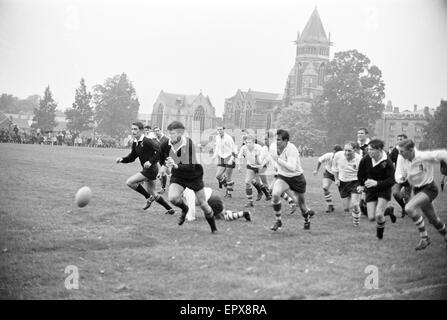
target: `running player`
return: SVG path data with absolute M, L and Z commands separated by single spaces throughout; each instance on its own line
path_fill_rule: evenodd
M 241 165 L 244 158 L 246 162 L 246 175 L 245 179 L 247 200 L 248 200 L 246 207 L 254 207 L 253 198 L 252 181 L 258 178 L 257 184 L 261 190 L 266 196 L 266 198 L 271 198 L 269 191 L 267 186 L 260 182 L 259 174 L 261 169 L 266 169 L 268 159 L 267 158 L 264 150 L 260 145 L 255 143 L 255 139 L 253 135 L 247 135 L 245 140 L 245 144 L 241 148 L 238 157 L 239 160 L 238 171 L 241 172 Z
M 168 204 L 162 196 L 155 194 L 155 182 L 158 172 L 157 162 L 160 155 L 160 148 L 157 142 L 144 136 L 144 125 L 140 122 L 134 122 L 131 127 L 131 131 L 134 138 L 132 145 L 131 152 L 125 157 L 116 159 L 116 163 L 127 163 L 135 161 L 136 158 L 139 158 L 143 170 L 129 178 L 126 183 L 129 187 L 143 195 L 147 200 L 146 205 L 143 209 L 145 210 L 149 208 L 154 200 L 166 209 L 168 214 L 174 214 L 175 212 L 173 208 Z M 146 186 L 146 189 L 140 184 L 145 182 Z
M 359 150 L 362 156 L 366 156 L 368 154 L 367 151 L 367 147 L 370 140 L 368 130 L 365 128 L 359 128 L 357 132 L 357 141 L 359 148 Z M 367 216 L 367 208 L 365 198 L 367 197 L 363 191 L 360 196 L 360 200 L 359 205 L 360 210 L 363 215 Z
M 411 188 L 407 181 L 403 184 L 395 183 L 392 189 L 392 193 L 395 200 L 401 208 L 401 217 L 404 218 L 406 214 L 405 209 L 405 205 L 409 200 L 411 196 Z M 396 168 L 397 159 L 399 155 L 399 151 L 396 145 L 393 149 L 390 154 L 390 158 Z M 408 138 L 406 134 L 399 134 L 397 137 L 397 144 L 404 140 Z
M 327 208 L 326 213 L 334 212 L 334 207 L 332 203 L 332 195 L 330 191 L 330 186 L 335 180 L 334 175 L 332 171 L 332 163 L 335 153 L 344 149 L 339 145 L 335 145 L 333 148 L 333 152 L 326 153 L 318 158 L 318 163 L 317 167 L 313 173 L 315 177 L 318 173 L 319 169 L 324 162 L 325 166 L 325 170 L 323 173 L 322 187 L 325 200 L 328 207 Z
M 289 134 L 287 130 L 278 129 L 276 135 L 276 143 L 273 143 L 270 147 L 270 151 L 272 158 L 275 162 L 278 169 L 278 174 L 273 186 L 272 197 L 273 195 L 272 203 L 276 218 L 275 223 L 271 226 L 271 230 L 276 231 L 282 227 L 281 214 L 281 195 L 285 192 L 295 200 L 299 207 L 304 218 L 304 229 L 310 229 L 310 218 L 314 215 L 314 211 L 307 207 L 305 202 L 306 182 L 301 165 L 299 153 L 295 145 L 289 142 Z
M 386 207 L 391 198 L 391 189 L 394 183 L 394 166 L 387 154 L 383 149 L 384 145 L 383 141 L 377 139 L 369 141 L 367 149 L 368 154 L 361 159 L 358 171 L 358 178 L 359 184 L 358 191 L 362 192 L 366 190 L 366 201 L 368 218 L 371 222 L 376 220 L 377 226 L 377 230 L 376 234 L 378 238 L 382 240 L 385 226 L 385 215 L 389 215 L 393 224 L 396 220 L 393 211 L 393 207 Z
M 217 162 L 218 169 L 216 173 L 216 178 L 219 184 L 219 187 L 224 186 L 226 189 L 225 198 L 231 198 L 234 186 L 234 181 L 231 179 L 233 170 L 235 167 L 235 161 L 237 152 L 237 148 L 232 137 L 224 132 L 225 128 L 222 126 L 218 126 L 217 129 L 218 135 L 217 133 L 216 138 L 214 152 L 212 159 L 218 159 L 218 164 Z
M 422 151 L 416 150 L 414 142 L 410 139 L 402 140 L 398 145 L 400 155 L 397 160 L 395 175 L 395 179 L 397 183 L 402 183 L 407 180 L 413 188 L 414 195 L 405 206 L 405 211 L 412 219 L 418 228 L 420 233 L 421 240 L 415 250 L 423 250 L 430 244 L 430 240 L 426 231 L 423 218 L 420 213 L 421 210 L 428 220 L 438 231 L 445 239 L 445 245 L 447 250 L 447 232 L 445 224 L 437 215 L 432 203 L 438 195 L 438 189 L 434 181 L 434 165 L 442 160 L 447 162 L 447 150 Z
M 181 214 L 178 221 L 178 225 L 182 225 L 185 221 L 189 207 L 184 201 L 182 197 L 185 187 L 194 191 L 198 202 L 203 211 L 212 233 L 217 232 L 213 211 L 207 202 L 204 190 L 203 173 L 203 166 L 197 161 L 194 143 L 191 139 L 184 136 L 185 128 L 183 124 L 177 120 L 168 125 L 167 129 L 169 136 L 169 140 L 163 142 L 160 146 L 160 164 L 166 166 L 168 175 L 171 172 L 171 177 L 168 194 L 169 200 L 171 202 L 182 210 Z
M 360 195 L 358 190 L 357 192 L 358 178 L 357 176 L 359 164 L 362 156 L 356 152 L 356 147 L 357 143 L 353 142 L 347 142 L 344 147 L 344 151 L 339 151 L 334 155 L 332 172 L 333 170 L 336 185 L 338 186 L 340 195 L 342 200 L 345 212 L 347 213 L 351 212 L 354 226 L 358 226 L 360 218 L 360 210 L 359 205 Z

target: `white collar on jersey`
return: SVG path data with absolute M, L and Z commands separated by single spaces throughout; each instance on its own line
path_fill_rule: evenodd
M 380 159 L 376 162 L 374 158 L 371 157 L 372 161 L 372 166 L 374 167 L 379 164 L 383 161 L 386 161 L 388 157 L 385 151 L 382 150 L 382 155 Z
M 169 139 L 168 144 L 169 145 L 170 145 L 172 150 L 175 152 L 176 152 L 184 146 L 186 146 L 187 141 L 185 136 L 182 135 L 181 139 L 181 143 L 179 147 L 176 149 L 175 149 L 173 144 L 172 143 L 171 139 Z
M 134 142 L 136 142 L 137 143 L 143 141 L 143 140 L 145 136 L 146 135 L 142 134 L 139 139 L 136 139 L 135 137 Z

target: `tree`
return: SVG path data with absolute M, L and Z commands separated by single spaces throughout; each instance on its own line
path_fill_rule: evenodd
M 10 94 L 3 93 L 0 97 L 0 110 L 7 113 L 14 113 L 16 112 L 19 101 L 20 100 L 16 97 Z
M 31 112 L 36 108 L 39 106 L 40 98 L 40 96 L 36 94 L 34 95 L 29 96 L 25 99 L 20 99 L 18 105 L 18 111 L 20 112 L 22 111 L 27 112 Z
M 318 127 L 315 123 L 309 107 L 293 105 L 283 108 L 277 116 L 275 124 L 276 128 L 286 128 L 289 133 L 291 142 L 297 145 L 304 145 L 313 149 L 318 152 L 323 152 L 325 148 L 325 139 L 326 131 L 318 129 Z
M 56 120 L 55 122 L 57 103 L 53 99 L 51 91 L 49 85 L 45 90 L 43 99 L 39 102 L 39 108 L 34 108 L 34 117 L 33 119 L 34 123 L 31 127 L 40 128 L 44 132 L 52 131 L 54 127 L 58 126 Z
M 11 113 L 30 112 L 39 106 L 39 102 L 40 98 L 39 95 L 32 95 L 25 99 L 20 99 L 10 94 L 5 94 L 5 93 L 0 96 L 0 110 L 7 113 Z
M 371 133 L 376 121 L 380 116 L 384 108 L 382 101 L 385 96 L 384 91 L 385 85 L 382 79 L 382 73 L 378 67 L 370 64 L 370 59 L 356 50 L 335 53 L 333 60 L 329 63 L 327 71 L 327 79 L 323 86 L 323 94 L 317 98 L 312 108 L 312 112 L 315 122 L 319 124 L 321 129 L 327 130 L 328 141 L 328 145 L 332 145 L 336 143 L 342 143 L 346 141 L 355 139 L 357 129 L 361 127 L 367 127 Z
M 437 108 L 433 116 L 431 116 L 428 112 L 424 112 L 427 123 L 424 127 L 423 137 L 422 145 L 430 149 L 439 148 L 447 148 L 447 125 L 446 127 L 447 119 L 447 100 L 441 100 L 440 104 Z
M 103 133 L 115 138 L 119 138 L 123 136 L 123 134 L 137 118 L 139 107 L 139 102 L 134 88 L 124 72 L 111 78 L 106 79 L 104 85 L 96 85 L 94 88 L 93 98 L 95 106 L 95 119 L 97 123 L 97 128 L 98 132 Z
M 82 78 L 80 82 L 80 87 L 76 90 L 75 97 L 75 101 L 72 105 L 72 108 L 66 110 L 65 114 L 67 122 L 67 128 L 70 130 L 82 131 L 90 129 L 93 122 L 93 109 L 91 105 L 92 97 L 91 93 L 87 91 L 84 78 Z

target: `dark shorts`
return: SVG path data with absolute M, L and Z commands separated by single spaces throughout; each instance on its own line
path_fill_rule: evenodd
M 421 187 L 414 187 L 414 193 L 415 195 L 419 193 L 419 192 L 423 192 L 427 194 L 431 201 L 433 201 L 438 195 L 439 191 L 434 181 L 430 183 Z
M 287 177 L 280 175 L 277 176 L 277 178 L 282 180 L 287 183 L 291 190 L 295 191 L 295 192 L 304 194 L 306 191 L 306 181 L 303 173 L 302 175 L 291 177 Z
M 183 187 L 184 188 L 188 188 L 196 192 L 204 188 L 204 183 L 202 178 L 198 179 L 195 179 L 187 180 L 179 177 L 171 176 L 170 183 L 171 185 L 175 183 Z
M 340 186 L 338 187 L 341 199 L 345 198 L 350 197 L 352 193 L 359 194 L 359 192 L 357 192 L 357 186 L 359 186 L 359 184 L 357 180 L 353 180 L 355 181 L 350 181 L 346 182 L 340 181 Z
M 375 202 L 379 199 L 377 198 L 382 198 L 388 201 L 392 200 L 391 199 L 392 189 L 391 187 L 384 189 L 379 190 L 378 188 L 374 187 L 366 189 L 366 196 L 365 200 L 367 203 L 370 202 Z
M 231 157 L 232 156 L 229 156 L 225 158 L 218 157 L 218 167 L 235 168 L 235 161 L 233 161 L 233 164 L 229 165 L 228 163 Z
M 264 171 L 262 170 L 267 168 L 267 166 L 265 166 L 261 168 L 256 168 L 249 165 L 247 165 L 246 168 L 250 170 L 254 171 L 255 174 L 257 174 L 261 171 L 259 170 Z
M 333 174 L 326 170 L 323 173 L 323 178 L 326 178 L 331 180 L 335 182 L 335 178 Z
M 156 180 L 158 173 L 158 166 L 156 165 L 152 165 L 151 167 L 147 168 L 143 168 L 141 172 L 140 173 L 145 176 L 148 180 Z

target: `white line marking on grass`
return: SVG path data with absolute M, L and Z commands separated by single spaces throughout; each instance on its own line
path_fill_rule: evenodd
M 447 283 L 441 283 L 443 284 L 438 284 L 419 287 L 418 287 L 402 290 L 402 292 L 392 292 L 381 294 L 371 295 L 367 296 L 363 296 L 354 298 L 354 300 L 370 300 L 374 299 L 391 298 L 397 296 L 403 295 L 407 295 L 413 293 L 425 291 L 430 289 L 434 289 L 443 287 L 447 287 Z

